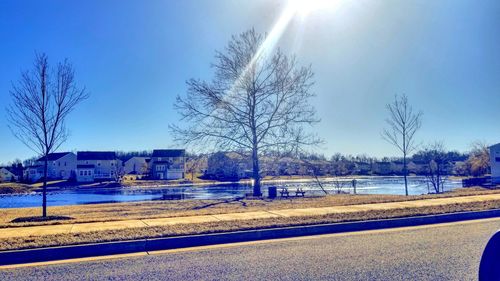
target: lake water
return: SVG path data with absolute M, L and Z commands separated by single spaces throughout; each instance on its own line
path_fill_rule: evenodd
M 140 201 L 188 199 L 228 199 L 240 197 L 252 192 L 252 186 L 248 184 L 223 184 L 221 185 L 166 187 L 145 188 L 137 187 L 97 188 L 77 188 L 48 192 L 48 206 L 54 206 L 106 203 Z M 402 177 L 365 177 L 356 179 L 356 193 L 361 194 L 394 194 L 404 195 L 404 182 Z M 0 195 L 0 208 L 37 207 L 41 205 L 42 198 L 41 193 L 33 193 L 29 194 L 9 195 Z M 324 194 L 315 182 L 307 181 L 278 181 L 272 183 L 264 184 L 262 190 L 267 195 L 267 186 L 288 187 L 291 195 L 295 189 L 299 187 L 306 191 L 306 195 L 320 195 Z M 428 194 L 427 180 L 423 177 L 409 177 L 408 189 L 411 195 Z M 445 191 L 461 187 L 461 181 L 451 180 L 445 184 Z M 334 193 L 335 188 L 332 181 L 325 180 L 322 185 L 330 193 Z M 345 179 L 345 186 L 342 191 L 353 193 L 351 179 Z

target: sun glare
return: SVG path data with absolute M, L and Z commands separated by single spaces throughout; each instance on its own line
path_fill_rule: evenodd
M 253 65 L 260 59 L 267 56 L 272 52 L 293 18 L 299 16 L 303 20 L 311 13 L 317 10 L 324 9 L 330 9 L 338 0 L 288 0 L 287 4 L 285 8 L 264 41 L 240 75 L 229 92 L 235 95 L 234 88 L 248 72 L 249 68 Z
M 307 16 L 311 13 L 317 10 L 329 8 L 334 5 L 336 1 L 334 0 L 289 0 L 289 6 L 299 15 L 303 17 Z

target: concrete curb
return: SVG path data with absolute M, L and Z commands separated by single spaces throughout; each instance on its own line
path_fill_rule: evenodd
M 500 209 L 492 209 L 494 210 L 451 213 L 447 214 L 431 215 L 401 218 L 339 223 L 266 229 L 207 234 L 147 239 L 66 246 L 6 251 L 0 251 L 0 265 L 8 265 L 79 258 L 153 251 L 220 244 L 294 237 L 347 232 L 423 225 L 479 219 L 500 217 Z

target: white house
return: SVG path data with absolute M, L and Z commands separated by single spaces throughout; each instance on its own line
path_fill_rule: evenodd
M 490 147 L 490 162 L 491 168 L 492 182 L 496 184 L 500 184 L 500 143 L 497 144 Z
M 18 177 L 6 168 L 2 167 L 1 169 L 0 167 L 0 182 L 6 182 L 17 181 L 18 179 Z
M 121 165 L 121 161 L 117 159 L 115 152 L 106 152 L 87 151 L 83 152 L 77 152 L 77 165 L 76 178 L 78 182 L 88 182 L 110 180 L 116 180 L 120 174 L 122 169 Z
M 150 158 L 148 157 L 133 157 L 123 163 L 123 171 L 124 175 L 129 176 L 129 177 L 134 179 L 141 178 L 144 176 L 148 175 L 149 171 L 149 166 Z
M 47 172 L 47 179 L 62 179 L 66 180 L 71 178 L 75 176 L 76 169 L 77 163 L 75 154 L 71 152 L 63 152 L 59 153 L 52 153 L 47 156 L 48 167 Z M 27 179 L 33 182 L 40 180 L 44 176 L 44 171 L 45 157 L 41 157 L 35 161 L 35 165 L 28 167 L 26 173 Z

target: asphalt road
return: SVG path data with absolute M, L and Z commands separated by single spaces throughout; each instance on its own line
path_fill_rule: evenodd
M 58 264 L 2 270 L 0 272 L 0 280 L 476 280 L 481 253 L 490 236 L 500 227 L 500 218 L 429 226 L 318 236 L 239 244 L 227 246 L 164 252 L 136 257 Z

